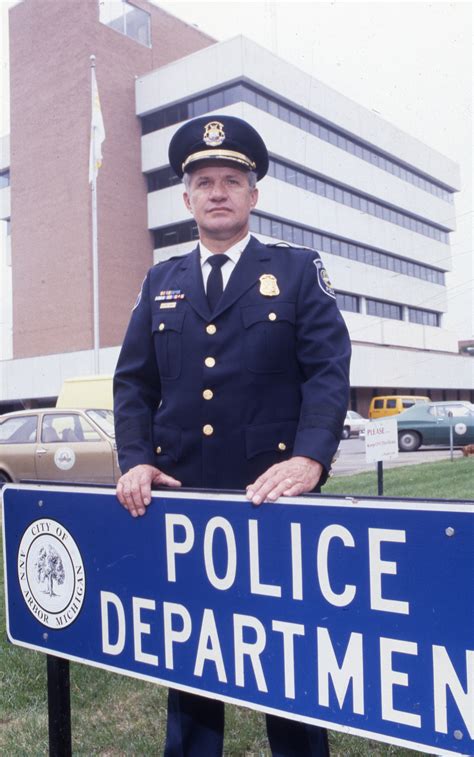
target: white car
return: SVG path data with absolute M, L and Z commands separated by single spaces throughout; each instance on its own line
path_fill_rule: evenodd
M 349 409 L 347 412 L 341 437 L 343 440 L 347 439 L 351 436 L 358 436 L 365 431 L 365 426 L 369 421 L 358 413 Z

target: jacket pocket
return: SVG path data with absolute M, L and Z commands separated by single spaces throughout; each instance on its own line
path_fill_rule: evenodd
M 245 337 L 245 360 L 247 368 L 252 372 L 261 373 L 276 373 L 287 370 L 289 357 L 295 347 L 295 307 L 293 303 L 269 301 L 261 304 L 243 307 L 241 311 Z
M 155 452 L 159 458 L 162 456 L 167 456 L 176 462 L 180 459 L 181 453 L 181 428 L 165 426 L 155 423 L 153 427 L 153 437 Z
M 154 339 L 155 351 L 160 377 L 164 379 L 175 379 L 179 377 L 181 371 L 182 361 L 182 334 L 185 311 L 179 312 L 161 312 L 153 314 L 152 319 L 152 330 Z
M 282 460 L 289 456 L 284 454 L 293 449 L 298 422 L 297 421 L 280 421 L 271 423 L 246 427 L 246 451 L 248 459 L 262 453 L 274 452 L 282 454 Z

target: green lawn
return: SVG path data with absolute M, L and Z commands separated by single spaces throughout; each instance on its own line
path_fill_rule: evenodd
M 71 700 L 74 755 L 114 757 L 129 755 L 153 756 L 162 754 L 166 708 L 166 690 L 158 686 L 71 662 Z M 48 755 L 46 683 L 46 660 L 44 655 L 11 645 L 7 642 L 5 632 L 4 599 L 2 593 L 0 600 L 0 754 L 12 757 Z M 399 468 L 385 471 L 385 494 L 391 496 L 464 499 L 473 497 L 474 461 L 468 458 Z M 228 706 L 226 710 L 226 729 L 225 754 L 237 757 L 263 757 L 268 754 L 263 715 L 244 708 Z M 330 736 L 332 757 L 407 757 L 418 753 L 410 750 L 333 732 Z M 376 495 L 377 486 L 375 471 L 350 477 L 333 477 L 324 489 L 331 494 Z
M 453 462 L 447 460 L 434 463 L 425 463 L 394 468 L 384 469 L 383 475 L 384 487 L 384 496 L 416 498 L 467 499 L 474 500 L 474 457 L 466 458 L 455 458 Z M 373 471 L 349 476 L 337 476 L 337 461 L 335 467 L 335 474 L 326 484 L 323 491 L 328 494 L 349 494 L 377 496 L 377 477 L 375 467 Z

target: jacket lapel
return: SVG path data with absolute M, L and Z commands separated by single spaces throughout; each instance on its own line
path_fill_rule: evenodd
M 258 242 L 253 236 L 242 253 L 239 261 L 232 273 L 228 283 L 212 317 L 216 317 L 230 307 L 249 289 L 253 286 L 265 270 L 265 265 L 271 258 L 271 254 L 267 247 Z
M 188 255 L 183 258 L 180 268 L 180 273 L 181 277 L 180 282 L 181 287 L 186 299 L 192 307 L 202 319 L 208 321 L 211 315 L 207 299 L 204 290 L 200 260 L 199 245 Z

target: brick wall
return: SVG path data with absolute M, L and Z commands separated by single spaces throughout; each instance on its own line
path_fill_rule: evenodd
M 13 314 L 13 349 L 15 358 L 88 349 L 93 347 L 91 196 L 88 173 L 90 120 L 90 54 L 96 54 L 96 72 L 106 132 L 98 188 L 100 314 L 100 346 L 105 347 L 120 344 L 141 282 L 152 261 L 153 242 L 147 228 L 146 183 L 140 168 L 140 124 L 135 115 L 135 77 L 212 43 L 211 38 L 152 5 L 138 0 L 134 3 L 152 14 L 152 48 L 147 48 L 99 22 L 98 1 L 62 2 L 55 0 L 25 0 L 10 10 L 11 68 L 11 170 Z

